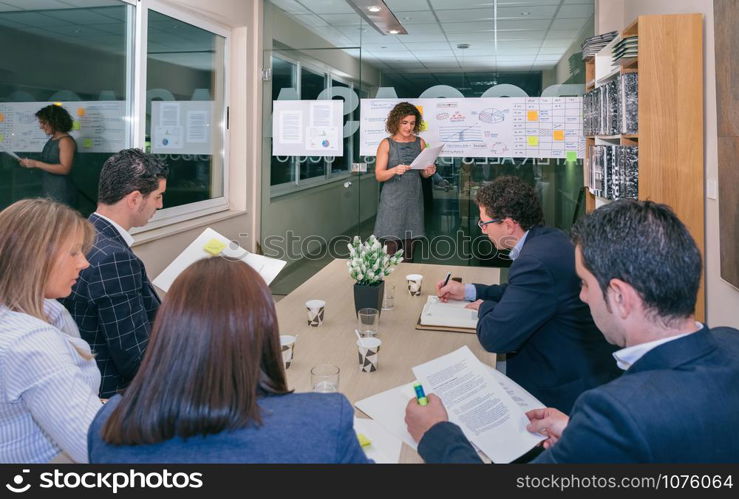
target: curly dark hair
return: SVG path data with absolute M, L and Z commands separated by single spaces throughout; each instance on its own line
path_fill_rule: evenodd
M 63 107 L 56 105 L 48 105 L 36 112 L 35 115 L 38 120 L 46 123 L 51 127 L 54 132 L 68 132 L 72 129 L 73 121 L 70 115 Z
M 477 193 L 476 201 L 491 218 L 510 218 L 518 223 L 525 232 L 535 225 L 542 224 L 544 219 L 540 201 L 534 188 L 517 177 L 509 176 L 497 177 L 493 182 L 483 186 Z
M 143 196 L 147 196 L 158 188 L 160 179 L 168 179 L 169 169 L 165 162 L 152 154 L 144 153 L 141 149 L 124 149 L 109 157 L 104 163 L 99 176 L 98 193 L 98 202 L 107 205 L 115 204 L 131 192 L 139 191 Z
M 389 134 L 394 135 L 398 132 L 398 128 L 401 120 L 405 117 L 411 115 L 416 116 L 416 122 L 413 131 L 416 135 L 420 132 L 422 117 L 421 113 L 416 106 L 408 102 L 399 102 L 390 112 L 386 120 L 386 130 Z

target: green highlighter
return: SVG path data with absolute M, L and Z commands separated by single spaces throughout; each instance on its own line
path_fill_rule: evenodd
M 424 390 L 420 382 L 415 382 L 413 386 L 415 391 L 418 404 L 425 407 L 428 403 L 428 399 L 425 394 Z

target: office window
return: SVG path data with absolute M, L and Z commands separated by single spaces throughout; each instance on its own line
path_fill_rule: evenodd
M 4 47 L 0 63 L 0 151 L 10 151 L 21 157 L 42 160 L 42 150 L 48 138 L 40 129 L 34 113 L 53 102 L 61 105 L 71 116 L 73 123 L 70 133 L 77 142 L 77 151 L 69 178 L 71 183 L 69 203 L 85 214 L 92 212 L 96 206 L 98 173 L 103 162 L 114 152 L 132 146 L 130 122 L 125 118 L 131 114 L 131 97 L 129 81 L 126 76 L 131 67 L 132 55 L 128 49 L 134 37 L 134 6 L 117 0 L 100 0 L 91 8 L 76 8 L 61 2 L 52 3 L 55 8 L 39 9 L 37 4 L 16 1 L 14 9 L 0 12 L 0 46 Z M 0 152 L 0 210 L 20 199 L 39 196 L 55 195 L 54 187 L 44 179 L 46 174 L 40 169 L 23 167 L 9 154 Z
M 304 67 L 301 68 L 300 80 L 301 84 L 300 93 L 301 100 L 316 100 L 326 87 L 326 83 L 327 79 L 325 74 L 320 74 Z M 300 174 L 299 179 L 303 180 L 316 177 L 323 177 L 326 173 L 326 162 L 324 157 L 320 156 L 302 156 L 298 158 L 300 165 L 299 170 Z
M 147 45 L 147 65 L 146 140 L 151 152 L 162 156 L 171 169 L 164 201 L 165 209 L 215 199 L 224 198 L 225 186 L 224 150 L 225 84 L 225 60 L 226 38 L 209 30 L 150 9 L 148 16 Z
M 334 158 L 330 163 L 332 174 L 341 173 L 347 173 L 351 171 L 351 167 L 353 146 L 353 136 L 343 137 L 343 156 Z M 350 85 L 335 79 L 331 79 L 331 91 L 330 95 L 333 100 L 340 100 L 346 102 L 348 93 L 352 91 Z M 343 118 L 342 127 L 352 118 L 352 112 L 347 115 L 343 115 Z M 343 114 L 344 109 L 341 110 Z
M 164 206 L 154 219 L 158 225 L 227 208 L 227 144 L 225 126 L 227 104 L 226 65 L 228 46 L 228 30 L 156 0 L 98 0 L 94 2 L 18 2 L 13 11 L 0 11 L 0 44 L 6 48 L 0 61 L 0 150 L 37 160 L 44 160 L 43 148 L 48 138 L 40 129 L 34 113 L 46 105 L 56 104 L 68 111 L 73 122 L 70 134 L 76 140 L 77 150 L 70 175 L 64 179 L 65 188 L 75 194 L 68 203 L 86 215 L 95 210 L 99 171 L 106 158 L 124 148 L 137 147 L 162 156 L 171 169 Z M 57 196 L 44 172 L 34 168 L 23 168 L 10 154 L 0 153 L 0 209 L 19 199 L 38 196 Z M 136 60 L 146 61 L 141 67 L 134 64 Z
M 298 68 L 297 64 L 282 58 L 275 56 L 271 56 L 272 68 L 272 101 L 284 98 L 294 98 L 298 96 L 297 83 L 297 76 Z M 270 171 L 270 185 L 278 185 L 295 181 L 295 170 L 296 158 L 288 156 L 278 157 L 270 155 L 271 160 Z

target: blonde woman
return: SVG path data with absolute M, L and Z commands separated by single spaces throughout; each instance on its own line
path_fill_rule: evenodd
M 81 270 L 89 265 L 85 256 L 93 241 L 94 231 L 91 225 L 72 209 L 48 199 L 30 199 L 16 202 L 0 213 L 0 462 L 35 463 L 68 461 L 87 462 L 87 429 L 102 404 L 97 395 L 100 383 L 100 374 L 87 343 L 82 339 L 68 313 L 56 300 L 69 294 Z

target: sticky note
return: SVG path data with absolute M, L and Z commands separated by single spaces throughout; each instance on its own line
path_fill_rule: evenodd
M 553 133 L 553 139 L 559 141 L 561 141 L 565 139 L 565 134 L 564 130 L 554 130 Z
M 527 120 L 530 121 L 538 121 L 539 119 L 539 115 L 538 111 L 533 110 L 529 110 L 527 113 Z
M 371 445 L 371 441 L 363 434 L 361 433 L 357 433 L 357 436 L 360 446 L 365 447 Z
M 78 108 L 76 112 L 77 116 L 82 117 L 86 115 L 86 111 L 85 108 Z
M 80 130 L 80 122 L 75 120 L 72 124 L 72 130 Z
M 205 245 L 203 249 L 210 254 L 214 256 L 218 255 L 225 249 L 226 245 L 225 243 L 218 239 L 213 238 L 208 241 Z
M 575 151 L 567 151 L 566 154 L 566 161 L 569 162 L 573 162 L 577 160 L 577 152 Z
M 5 118 L 4 114 L 2 113 L 0 113 L 0 122 L 3 122 Z
M 537 136 L 529 136 L 527 137 L 528 145 L 531 146 L 538 146 L 539 144 L 539 137 Z
M 93 146 L 93 139 L 91 138 L 87 138 L 83 139 L 83 147 L 86 148 L 92 148 Z
M 422 120 L 420 126 L 419 130 L 421 131 L 425 131 L 428 130 L 428 123 L 424 120 Z
M 419 112 L 420 112 L 422 116 L 423 115 L 423 111 L 424 109 L 422 105 L 415 105 L 415 106 Z
M 4 142 L 5 138 L 3 134 L 0 134 L 0 142 Z

